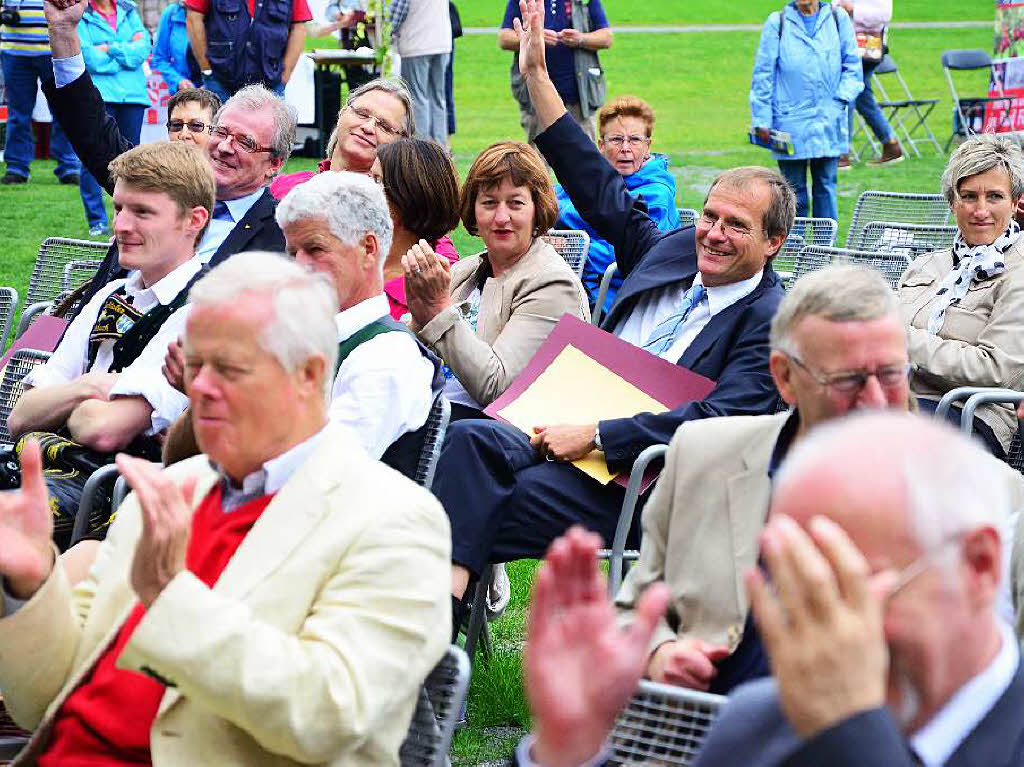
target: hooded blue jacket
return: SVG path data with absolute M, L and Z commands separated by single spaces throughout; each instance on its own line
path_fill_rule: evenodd
M 822 2 L 811 36 L 807 32 L 799 12 L 791 2 L 783 10 L 770 14 L 763 27 L 757 52 L 749 98 L 752 112 L 752 126 L 759 128 L 772 128 L 790 133 L 795 152 L 791 155 L 776 154 L 776 159 L 803 159 L 840 156 L 848 151 L 849 139 L 848 106 L 863 89 L 862 64 L 858 53 L 853 23 L 845 10 Z M 786 16 L 781 37 L 778 32 L 782 13 Z
M 623 177 L 627 189 L 646 203 L 649 215 L 659 229 L 668 232 L 681 226 L 675 201 L 676 191 L 675 181 L 668 169 L 669 159 L 665 154 L 655 154 L 632 175 Z M 600 238 L 593 229 L 579 214 L 563 187 L 559 184 L 554 184 L 560 215 L 557 227 L 586 231 L 590 238 L 590 246 L 582 280 L 592 307 L 596 303 L 600 281 L 606 268 L 615 260 L 614 248 L 605 240 Z M 604 311 L 611 307 L 623 278 L 619 273 L 612 281 L 607 294 Z
M 150 105 L 143 65 L 150 52 L 150 37 L 143 25 L 133 0 L 116 0 L 117 30 L 112 29 L 105 19 L 89 4 L 78 26 L 84 60 L 93 82 L 106 103 Z M 101 44 L 108 46 L 106 51 L 100 49 Z

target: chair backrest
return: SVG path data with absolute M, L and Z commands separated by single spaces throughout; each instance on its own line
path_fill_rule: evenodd
M 689 208 L 677 208 L 677 212 L 679 216 L 681 227 L 688 227 L 695 226 L 698 218 L 701 216 L 700 212 L 695 209 Z
M 868 223 L 862 231 L 858 248 L 863 251 L 901 253 L 911 259 L 921 255 L 952 247 L 953 242 L 958 230 L 956 226 L 936 226 L 895 222 L 874 221 Z
M 578 276 L 582 277 L 589 250 L 590 237 L 586 232 L 579 230 L 564 230 L 550 229 L 544 238 L 565 260 L 570 267 Z
M 451 410 L 449 402 L 443 394 L 438 394 L 435 399 L 430 410 L 424 429 L 424 439 L 416 472 L 413 478 L 416 483 L 423 487 L 430 488 L 432 484 L 443 442 L 450 419 Z
M 984 49 L 951 49 L 943 52 L 941 56 L 942 64 L 944 68 L 955 70 L 976 70 L 991 67 L 992 61 L 991 57 Z
M 680 687 L 665 685 L 644 680 L 640 682 L 636 692 L 619 716 L 610 737 L 611 755 L 608 764 L 645 764 L 690 765 L 706 739 L 708 731 L 727 698 Z
M 18 293 L 14 288 L 8 287 L 0 287 L 0 352 L 6 345 L 6 341 L 12 325 L 18 302 Z
M 791 271 L 796 254 L 805 247 L 811 245 L 831 246 L 835 245 L 838 234 L 838 222 L 830 218 L 797 217 L 782 247 L 772 263 L 773 267 L 776 271 Z
M 400 764 L 405 765 L 424 765 L 430 767 L 439 767 L 444 764 L 462 705 L 466 697 L 470 675 L 470 662 L 465 652 L 453 644 L 447 650 L 440 662 L 430 673 L 421 689 L 407 735 L 400 749 Z
M 64 266 L 61 285 L 62 293 L 69 293 L 78 288 L 93 277 L 102 264 L 102 260 L 91 259 L 93 260 L 74 260 L 69 262 Z
M 9 444 L 14 441 L 8 429 L 7 421 L 11 412 L 24 390 L 23 378 L 34 368 L 49 359 L 51 353 L 30 349 L 22 349 L 15 352 L 11 357 L 3 371 L 3 375 L 0 379 L 0 444 Z
M 869 266 L 879 270 L 895 290 L 903 273 L 911 262 L 905 254 L 897 252 L 877 252 L 818 246 L 807 246 L 795 257 L 791 275 L 784 283 L 787 290 L 801 276 L 834 263 L 854 263 Z
M 50 237 L 43 241 L 37 255 L 26 297 L 26 306 L 35 303 L 53 301 L 68 290 L 76 288 L 92 276 L 104 258 L 109 247 L 109 243 L 56 237 Z M 78 284 L 65 286 L 66 275 L 78 280 Z M 84 265 L 95 264 L 91 271 Z M 70 264 L 76 265 L 66 271 Z
M 881 75 L 897 72 L 897 66 L 894 59 L 889 54 L 885 54 L 874 70 L 874 74 Z
M 864 227 L 870 222 L 875 221 L 899 222 L 929 225 L 947 225 L 950 213 L 949 204 L 943 195 L 873 191 L 864 191 L 858 199 L 849 225 L 845 244 L 847 248 L 858 249 Z

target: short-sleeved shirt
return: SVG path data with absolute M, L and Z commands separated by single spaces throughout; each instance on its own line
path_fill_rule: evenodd
M 293 0 L 292 5 L 292 12 L 291 23 L 302 23 L 312 20 L 312 15 L 308 5 L 307 0 Z M 186 0 L 185 4 L 186 8 L 200 13 L 204 15 L 208 13 L 210 5 L 210 0 Z M 256 0 L 246 0 L 248 10 L 251 18 L 255 14 Z
M 579 95 L 574 66 L 574 49 L 560 43 L 555 46 L 546 48 L 546 58 L 549 75 L 564 103 L 569 104 L 579 104 Z M 545 28 L 556 32 L 572 27 L 572 0 L 545 0 Z M 587 6 L 590 17 L 591 31 L 607 28 L 609 25 L 600 0 L 590 0 Z M 513 29 L 513 20 L 521 17 L 517 0 L 509 0 L 502 24 L 503 29 Z

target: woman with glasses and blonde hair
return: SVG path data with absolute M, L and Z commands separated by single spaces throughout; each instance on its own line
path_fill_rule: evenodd
M 969 138 L 952 155 L 942 176 L 942 187 L 959 229 L 950 248 L 916 258 L 900 279 L 899 294 L 908 326 L 908 349 L 912 365 L 911 388 L 922 410 L 932 412 L 941 396 L 953 388 L 964 386 L 996 387 L 1021 390 L 1024 380 L 1024 239 L 1013 214 L 1024 192 L 1024 152 L 1008 139 L 989 134 Z M 991 404 L 980 407 L 974 421 L 974 432 L 996 456 L 1003 457 L 1018 426 L 1014 411 L 1010 405 Z M 960 423 L 960 409 L 953 407 L 948 416 Z
M 655 115 L 649 104 L 637 96 L 624 95 L 611 101 L 598 113 L 599 148 L 606 159 L 621 175 L 630 193 L 644 200 L 651 218 L 660 230 L 667 232 L 679 228 L 680 221 L 676 205 L 676 187 L 674 179 L 668 169 L 669 160 L 666 155 L 651 153 Z M 608 266 L 616 260 L 613 245 L 598 236 L 577 210 L 563 187 L 558 183 L 554 186 L 559 208 L 558 228 L 585 230 L 590 238 L 590 246 L 582 278 L 592 310 L 596 302 L 601 279 Z M 612 279 L 606 298 L 604 312 L 610 307 L 622 282 L 621 274 Z

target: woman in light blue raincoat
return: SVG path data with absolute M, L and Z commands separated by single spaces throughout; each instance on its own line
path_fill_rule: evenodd
M 812 181 L 813 216 L 838 219 L 837 182 L 839 156 L 847 152 L 849 143 L 848 106 L 863 89 L 862 69 L 852 22 L 845 9 L 815 0 L 794 0 L 780 11 L 771 13 L 763 26 L 754 68 L 750 96 L 753 126 L 763 135 L 770 129 L 789 132 L 794 154 L 775 154 L 780 170 L 794 188 L 797 196 L 797 216 L 808 216 L 807 171 L 809 164 Z

